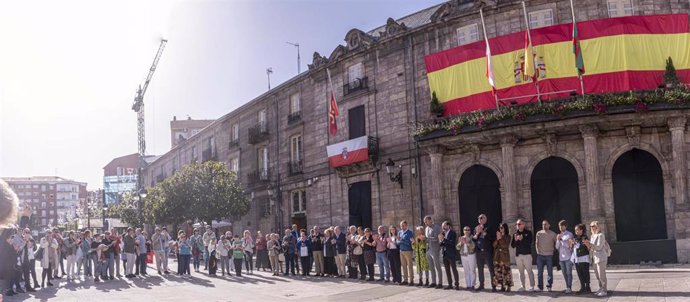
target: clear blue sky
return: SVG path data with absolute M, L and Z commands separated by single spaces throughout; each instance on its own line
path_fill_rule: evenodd
M 399 18 L 445 1 L 439 0 L 356 0 L 352 1 L 332 0 L 181 1 L 155 0 L 93 1 L 89 0 L 37 1 L 0 1 L 0 165 L 0 176 L 57 175 L 89 183 L 89 189 L 102 188 L 102 167 L 115 157 L 137 152 L 136 137 L 136 114 L 130 109 L 136 87 L 145 78 L 161 37 L 165 37 L 169 42 L 145 99 L 146 106 L 147 154 L 163 154 L 170 148 L 169 122 L 175 114 L 178 118 L 215 119 L 267 91 L 266 68 L 273 67 L 271 81 L 273 87 L 296 75 L 296 49 L 284 42 L 300 42 L 303 72 L 307 69 L 315 50 L 327 57 L 352 27 L 367 31 L 384 24 L 388 17 Z

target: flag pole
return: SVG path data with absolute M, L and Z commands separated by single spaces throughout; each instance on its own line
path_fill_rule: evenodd
M 488 38 L 485 26 L 484 18 L 483 13 L 483 8 L 484 7 L 480 8 L 480 15 L 483 31 L 484 36 L 487 49 L 489 46 Z M 497 110 L 500 110 L 498 98 L 497 93 L 497 89 L 494 88 L 496 87 L 492 87 L 492 89 L 496 105 Z M 488 68 L 492 67 L 487 64 L 487 68 Z M 491 58 L 487 58 L 488 61 Z
M 583 81 L 583 77 L 581 73 L 578 69 L 578 76 L 581 88 L 581 93 L 584 98 L 585 94 L 585 93 Z M 571 12 L 572 13 L 573 27 L 577 26 L 576 23 L 576 21 L 574 9 L 573 0 L 570 0 Z M 575 30 L 575 28 L 573 28 L 573 33 Z
M 526 25 L 526 29 L 529 45 L 529 51 L 530 51 L 529 55 L 532 56 L 532 60 L 534 64 L 535 65 L 531 67 L 535 69 L 535 73 L 534 78 L 537 94 L 538 102 L 541 106 L 541 101 L 539 83 L 539 79 L 538 81 L 539 76 L 536 72 L 536 70 L 537 62 L 533 59 L 534 55 L 532 51 L 533 46 L 531 38 L 529 21 L 525 3 L 526 2 L 522 1 L 523 12 L 524 14 Z M 528 60 L 526 56 L 524 60 Z M 524 55 L 527 56 L 527 54 Z

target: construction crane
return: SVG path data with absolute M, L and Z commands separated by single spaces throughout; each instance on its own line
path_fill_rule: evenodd
M 162 39 L 158 50 L 151 66 L 147 77 L 144 83 L 138 87 L 132 108 L 137 114 L 138 147 L 139 161 L 137 181 L 137 192 L 140 192 L 143 187 L 143 179 L 142 174 L 145 163 L 144 159 L 146 150 L 145 135 L 145 125 L 144 102 L 144 96 L 161 57 L 164 49 L 168 41 L 166 39 Z

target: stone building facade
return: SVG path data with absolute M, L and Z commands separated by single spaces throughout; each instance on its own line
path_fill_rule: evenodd
M 215 121 L 150 164 L 144 172 L 144 184 L 151 186 L 171 175 L 184 164 L 194 161 L 220 160 L 236 171 L 251 200 L 252 209 L 247 216 L 231 218 L 235 232 L 245 229 L 275 231 L 291 224 L 324 226 L 357 223 L 372 226 L 396 224 L 403 219 L 419 224 L 425 214 L 462 224 L 475 225 L 467 213 L 481 210 L 483 194 L 491 195 L 490 200 L 499 202 L 490 223 L 525 218 L 530 226 L 540 224 L 533 221 L 533 194 L 530 179 L 542 160 L 557 158 L 566 160 L 575 172 L 575 188 L 567 192 L 576 202 L 579 221 L 599 220 L 612 242 L 617 242 L 612 170 L 618 158 L 632 150 L 640 150 L 652 155 L 661 168 L 663 211 L 666 230 L 661 245 L 677 254 L 677 261 L 687 262 L 690 249 L 690 207 L 688 199 L 686 110 L 651 112 L 644 117 L 634 114 L 606 115 L 510 126 L 451 136 L 416 138 L 412 136 L 411 124 L 432 118 L 429 112 L 430 91 L 424 64 L 424 56 L 483 38 L 478 8 L 483 7 L 488 37 L 495 37 L 526 30 L 521 1 L 483 1 L 453 0 L 395 20 L 391 18 L 383 26 L 367 32 L 354 28 L 345 35 L 345 45 L 338 45 L 328 57 L 315 53 L 307 71 L 268 91 Z M 576 0 L 576 18 L 580 21 L 627 15 L 688 13 L 688 2 L 669 0 Z M 370 156 L 369 161 L 336 169 L 329 167 L 325 146 L 368 135 Z M 572 22 L 569 1 L 537 0 L 526 2 L 529 15 L 538 24 L 558 24 Z M 328 103 L 330 91 L 326 73 L 327 67 L 331 73 L 340 112 L 337 121 L 339 132 L 331 137 L 328 131 Z M 391 181 L 385 165 L 390 158 L 402 172 L 401 183 Z M 493 179 L 485 185 L 463 185 L 461 179 L 468 171 L 478 180 Z M 469 212 L 461 205 L 468 191 L 477 202 Z M 619 243 L 621 247 L 638 247 L 634 240 Z M 569 165 L 557 160 L 548 165 Z M 656 260 L 653 256 L 643 255 L 642 259 Z

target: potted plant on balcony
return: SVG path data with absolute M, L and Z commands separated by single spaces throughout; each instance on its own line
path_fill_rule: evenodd
M 430 113 L 434 114 L 437 117 L 442 117 L 444 112 L 444 108 L 443 107 L 440 103 L 436 95 L 435 90 L 433 93 L 432 91 L 432 96 L 430 104 Z
M 664 83 L 667 88 L 672 88 L 677 86 L 680 82 L 680 80 L 679 80 L 671 57 L 668 57 L 667 61 L 666 59 L 666 64 L 664 76 Z

